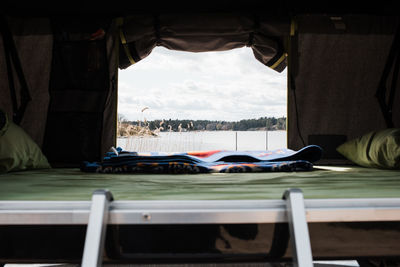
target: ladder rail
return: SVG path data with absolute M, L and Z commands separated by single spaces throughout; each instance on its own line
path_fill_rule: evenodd
M 294 266 L 305 267 L 313 267 L 313 262 L 310 239 L 306 217 L 306 215 L 303 194 L 300 189 L 287 189 L 284 194 L 283 199 L 286 200 L 288 222 L 289 226 L 290 236 L 292 251 L 293 262 Z
M 113 199 L 112 194 L 107 190 L 97 190 L 93 193 L 92 198 L 91 209 L 87 228 L 82 261 L 82 267 L 97 267 L 102 265 L 102 261 L 105 241 L 106 229 L 109 219 L 109 209 L 110 203 Z

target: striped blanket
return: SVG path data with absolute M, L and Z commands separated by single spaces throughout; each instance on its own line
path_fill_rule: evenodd
M 319 146 L 311 145 L 296 151 L 288 149 L 283 149 L 259 151 L 228 151 L 224 150 L 181 152 L 172 153 L 162 152 L 152 152 L 142 153 L 125 151 L 120 148 L 113 148 L 104 157 L 102 162 L 83 162 L 80 169 L 85 172 L 110 173 L 151 173 L 184 174 L 208 173 L 242 172 L 311 171 L 313 168 L 313 163 L 319 160 L 322 155 L 322 150 Z

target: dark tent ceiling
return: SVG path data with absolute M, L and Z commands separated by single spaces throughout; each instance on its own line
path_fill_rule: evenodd
M 352 2 L 340 0 L 336 1 L 305 1 L 283 0 L 276 1 L 254 0 L 239 1 L 219 0 L 185 1 L 180 0 L 158 1 L 134 1 L 116 0 L 107 2 L 101 1 L 41 1 L 19 0 L 2 0 L 2 14 L 15 15 L 40 16 L 55 15 L 85 15 L 98 16 L 102 15 L 111 16 L 123 16 L 131 14 L 155 12 L 239 12 L 247 12 L 267 14 L 278 16 L 302 14 L 359 14 L 392 15 L 399 14 L 399 10 L 396 1 L 365 1 L 361 2 L 357 1 Z

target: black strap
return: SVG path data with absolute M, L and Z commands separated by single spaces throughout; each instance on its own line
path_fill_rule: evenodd
M 392 116 L 392 112 L 397 83 L 399 73 L 400 65 L 400 25 L 397 29 L 393 41 L 382 75 L 375 95 L 378 101 L 388 129 L 394 127 Z M 391 71 L 393 67 L 391 87 L 389 93 L 389 98 L 386 103 L 386 96 L 387 90 L 386 85 Z
M 10 93 L 13 109 L 13 116 L 17 115 L 18 110 L 17 106 L 18 107 L 16 94 L 14 80 L 13 74 L 12 65 L 10 57 L 6 43 L 8 43 L 4 40 L 4 36 L 2 35 L 3 36 L 3 40 L 4 48 L 5 58 L 7 69 L 7 74 L 9 85 Z
M 0 28 L 4 47 L 7 69 L 9 86 L 13 108 L 13 119 L 14 123 L 19 124 L 21 121 L 25 112 L 28 103 L 31 99 L 28 86 L 24 75 L 21 63 L 14 41 L 13 36 L 4 17 L 0 15 Z M 18 77 L 21 88 L 20 93 L 20 106 L 18 107 L 16 92 L 12 67 L 13 66 Z
M 269 253 L 268 254 L 268 258 L 275 260 L 278 259 L 283 258 L 286 253 L 289 243 L 290 236 L 288 223 L 276 223 L 274 226 L 274 230 L 272 242 Z
M 296 129 L 299 137 L 303 145 L 306 146 L 305 140 L 302 135 L 301 131 L 299 113 L 298 109 L 296 81 L 295 80 L 298 73 L 298 61 L 299 57 L 297 45 L 298 45 L 298 40 L 297 23 L 295 19 L 296 18 L 292 18 L 291 27 L 291 31 L 289 37 L 289 46 L 288 69 L 288 85 L 293 96 L 293 102 L 295 110 Z
M 291 90 L 290 91 L 292 92 L 293 96 L 295 111 L 296 122 L 296 126 L 299 137 L 302 142 L 303 146 L 307 146 L 306 145 L 305 141 L 301 133 L 300 125 L 299 120 L 298 104 L 297 101 L 296 89 L 295 78 L 290 73 L 289 78 L 289 82 Z
M 249 33 L 248 41 L 246 45 L 248 47 L 252 47 L 254 43 L 254 35 L 259 32 L 260 24 L 259 17 L 256 15 L 254 18 L 253 30 Z

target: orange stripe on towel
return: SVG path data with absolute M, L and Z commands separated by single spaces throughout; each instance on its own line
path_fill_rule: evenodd
M 222 151 L 220 150 L 213 150 L 211 151 L 197 151 L 187 152 L 188 155 L 204 158 L 204 157 L 208 157 L 216 153 L 218 153 Z

